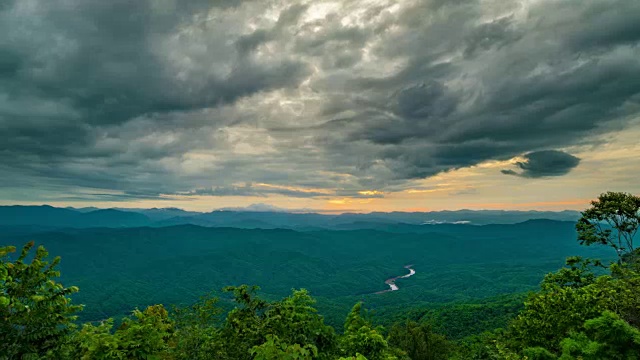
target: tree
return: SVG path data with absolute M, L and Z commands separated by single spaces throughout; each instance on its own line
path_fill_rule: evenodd
M 582 331 L 585 320 L 599 316 L 602 312 L 616 305 L 617 298 L 627 294 L 619 294 L 616 286 L 619 281 L 608 276 L 602 276 L 595 279 L 592 283 L 577 287 L 569 285 L 563 286 L 557 283 L 558 278 L 554 276 L 547 277 L 548 282 L 543 282 L 541 292 L 532 294 L 525 302 L 525 307 L 510 326 L 508 336 L 510 346 L 515 349 L 523 349 L 529 347 L 541 347 L 558 353 L 560 347 L 560 341 L 569 335 L 571 331 Z
M 263 333 L 273 334 L 278 336 L 281 341 L 288 344 L 298 344 L 306 348 L 313 348 L 317 349 L 318 357 L 322 359 L 331 357 L 337 350 L 337 340 L 333 328 L 324 324 L 324 320 L 313 306 L 315 301 L 304 288 L 300 290 L 293 290 L 292 295 L 278 302 L 271 303 L 265 314 L 263 325 Z
M 337 360 L 367 360 L 367 358 L 360 354 L 358 354 L 354 356 L 345 357 L 341 357 Z
M 619 262 L 623 262 L 625 257 L 635 254 L 633 241 L 638 231 L 640 224 L 640 197 L 628 193 L 618 192 L 608 192 L 600 195 L 597 200 L 591 201 L 591 207 L 584 211 L 576 226 L 580 243 L 585 245 L 600 244 L 611 246 L 616 252 Z
M 638 252 L 633 243 L 640 223 L 640 197 L 625 193 L 607 192 L 591 203 L 591 207 L 584 211 L 576 226 L 579 241 L 584 245 L 601 244 L 610 246 L 616 250 L 619 262 L 606 267 L 598 261 L 573 257 L 566 259 L 569 267 L 545 276 L 540 292 L 531 295 L 525 303 L 525 308 L 512 323 L 505 337 L 506 343 L 510 349 L 517 349 L 529 359 L 560 359 L 565 360 L 586 359 L 637 359 L 637 350 L 640 343 L 640 333 L 637 328 L 640 323 L 640 300 L 637 295 L 640 291 L 640 275 L 636 266 L 626 266 L 630 263 L 638 265 L 635 256 Z M 591 269 L 595 267 L 601 267 L 609 270 L 610 274 L 598 276 Z
M 527 360 L 553 360 L 557 359 L 557 356 L 556 356 L 552 353 L 546 349 L 539 347 L 535 347 L 531 348 L 527 348 L 523 350 L 523 353 Z
M 308 344 L 303 346 L 298 344 L 290 345 L 280 341 L 280 339 L 276 336 L 270 334 L 266 336 L 266 342 L 261 345 L 253 347 L 250 352 L 253 356 L 255 360 L 310 360 L 318 356 L 318 349 L 313 345 Z
M 53 280 L 61 275 L 56 269 L 60 261 L 60 257 L 55 258 L 49 263 L 46 259 L 49 255 L 42 245 L 38 247 L 30 264 L 26 259 L 34 245 L 32 241 L 24 246 L 18 259 L 14 262 L 9 261 L 8 255 L 16 250 L 13 246 L 0 248 L 0 345 L 0 357 L 16 358 L 20 356 L 24 358 L 59 358 L 70 333 L 74 329 L 75 313 L 81 310 L 81 306 L 71 304 L 70 295 L 78 291 L 77 287 L 72 286 L 67 288 Z
M 124 358 L 124 355 L 119 347 L 120 345 L 116 336 L 112 333 L 113 319 L 107 319 L 96 326 L 89 324 L 83 324 L 81 330 L 74 334 L 68 353 L 70 358 L 74 358 L 82 360 L 103 360 Z
M 133 318 L 125 318 L 120 326 L 115 332 L 112 330 L 113 320 L 109 319 L 102 322 L 97 326 L 90 324 L 84 324 L 81 330 L 75 334 L 68 352 L 68 359 L 96 360 L 119 359 L 147 359 L 151 360 L 167 358 L 169 349 L 168 345 L 173 333 L 173 325 L 168 317 L 168 313 L 162 305 L 148 306 L 144 311 L 133 310 Z
M 225 323 L 221 331 L 221 335 L 225 340 L 225 344 L 226 358 L 232 359 L 239 358 L 246 358 L 253 347 L 264 343 L 266 334 L 262 332 L 262 323 L 264 315 L 269 303 L 257 297 L 255 294 L 260 288 L 256 286 L 250 287 L 246 285 L 242 285 L 237 287 L 227 287 L 223 290 L 232 293 L 237 306 L 227 314 Z
M 168 349 L 168 344 L 173 334 L 173 322 L 169 319 L 167 310 L 161 305 L 153 305 L 148 307 L 143 311 L 133 310 L 133 318 L 125 318 L 115 334 L 127 359 L 157 359 L 161 354 L 165 354 Z
M 614 313 L 609 311 L 606 311 L 599 317 L 585 321 L 584 332 L 576 333 L 562 341 L 562 346 L 563 352 L 560 359 L 565 360 L 572 360 L 577 359 L 588 360 L 611 359 L 638 359 L 640 352 L 640 331 L 627 323 Z
M 410 359 L 415 360 L 446 360 L 451 352 L 451 346 L 444 336 L 433 333 L 431 327 L 427 323 L 419 324 L 414 321 L 408 321 L 403 324 L 395 324 L 391 329 L 389 333 L 388 340 L 389 345 L 400 349 L 406 352 Z
M 323 319 L 317 312 L 313 305 L 315 301 L 306 290 L 293 290 L 292 295 L 279 301 L 269 302 L 260 299 L 254 294 L 259 288 L 244 285 L 237 287 L 230 287 L 225 290 L 231 292 L 239 306 L 229 312 L 225 323 L 221 331 L 221 336 L 225 342 L 226 356 L 231 359 L 245 358 L 250 354 L 257 358 L 293 358 L 298 357 L 303 358 L 333 359 L 337 351 L 337 340 L 334 330 L 329 326 L 325 325 Z
M 225 353 L 223 341 L 217 326 L 223 313 L 222 309 L 218 307 L 219 299 L 210 295 L 201 297 L 199 301 L 189 306 L 181 307 L 174 306 L 170 317 L 174 320 L 175 334 L 171 347 L 172 354 L 176 359 L 207 360 L 222 359 Z
M 594 283 L 597 277 L 595 273 L 591 270 L 595 267 L 603 267 L 601 260 L 585 259 L 579 256 L 573 256 L 566 259 L 566 263 L 569 267 L 562 268 L 556 272 L 546 274 L 541 285 L 543 290 L 555 286 L 577 288 L 589 285 Z
M 373 328 L 371 323 L 362 317 L 362 303 L 357 303 L 352 309 L 346 319 L 344 327 L 345 331 L 341 343 L 342 350 L 348 356 L 356 356 L 360 354 L 370 360 L 389 359 L 394 358 L 389 351 L 389 347 L 387 342 L 382 335 L 380 328 Z

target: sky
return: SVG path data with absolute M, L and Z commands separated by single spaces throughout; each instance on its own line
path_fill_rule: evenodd
M 0 204 L 50 204 L 58 206 L 137 207 L 176 207 L 199 211 L 262 204 L 289 209 L 311 209 L 318 212 L 423 211 L 450 209 L 583 209 L 602 191 L 640 192 L 640 0 L 345 0 L 341 1 L 141 0 L 4 0 L 0 2 Z

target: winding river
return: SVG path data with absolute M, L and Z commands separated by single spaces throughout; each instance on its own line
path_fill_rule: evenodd
M 407 278 L 415 274 L 417 272 L 411 267 L 414 265 L 407 265 L 403 267 L 409 270 L 409 274 L 408 274 L 387 279 L 385 282 L 390 288 L 390 289 L 378 292 L 375 294 L 387 293 L 385 292 L 395 291 L 399 290 L 399 288 L 395 283 L 396 280 L 402 278 Z

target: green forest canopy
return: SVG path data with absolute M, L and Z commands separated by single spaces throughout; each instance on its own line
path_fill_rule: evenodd
M 219 228 L 180 226 L 160 228 L 88 229 L 59 229 L 17 236 L 0 235 L 0 244 L 25 243 L 32 240 L 64 259 L 60 265 L 62 283 L 78 286 L 82 291 L 73 295 L 73 301 L 87 305 L 79 315 L 82 322 L 125 316 L 135 307 L 142 308 L 152 304 L 191 304 L 205 292 L 213 292 L 222 299 L 220 303 L 227 311 L 233 306 L 232 299 L 220 291 L 226 285 L 260 284 L 262 297 L 274 301 L 290 294 L 292 288 L 305 288 L 313 295 L 327 323 L 335 327 L 341 327 L 345 315 L 356 302 L 362 301 L 376 313 L 376 319 L 386 326 L 403 317 L 408 309 L 424 309 L 452 303 L 477 304 L 487 298 L 536 290 L 543 275 L 562 266 L 564 257 L 576 255 L 607 260 L 617 257 L 605 247 L 584 247 L 576 241 L 575 223 L 544 220 L 533 220 L 518 224 L 476 226 L 464 225 L 427 225 L 400 232 L 371 230 L 335 231 L 307 231 Z M 379 291 L 388 289 L 385 279 L 407 273 L 403 266 L 412 264 L 417 273 L 410 278 L 398 280 L 400 291 L 375 295 Z
M 188 306 L 172 307 L 154 305 L 133 312 L 116 326 L 112 319 L 78 324 L 77 315 L 81 309 L 70 300 L 78 287 L 66 287 L 57 282 L 59 257 L 49 261 L 47 251 L 40 245 L 33 254 L 34 242 L 27 243 L 17 258 L 11 255 L 16 249 L 12 247 L 0 248 L 0 345 L 0 358 L 139 359 L 335 359 L 339 358 L 382 359 L 636 359 L 640 353 L 640 300 L 636 295 L 640 290 L 640 279 L 637 251 L 633 245 L 640 215 L 640 198 L 625 193 L 605 193 L 593 202 L 578 223 L 579 240 L 586 245 L 599 243 L 605 245 L 618 261 L 612 264 L 576 256 L 568 258 L 566 266 L 545 276 L 538 290 L 529 294 L 521 307 L 514 306 L 518 295 L 503 297 L 484 303 L 451 305 L 437 309 L 407 308 L 405 319 L 385 328 L 374 325 L 376 318 L 358 301 L 346 315 L 342 328 L 329 327 L 315 309 L 314 300 L 306 290 L 296 290 L 281 300 L 264 299 L 257 294 L 257 288 L 244 285 L 224 288 L 234 303 L 230 309 L 222 304 L 222 298 L 206 296 Z M 451 331 L 471 318 L 488 321 L 487 326 L 505 324 L 502 328 L 477 328 L 478 333 Z M 621 232 L 634 234 L 625 239 L 625 247 L 610 245 L 623 236 Z M 136 292 L 135 284 L 131 283 L 127 291 Z M 614 219 L 612 225 L 607 225 L 607 219 Z M 94 252 L 93 258 L 105 257 Z M 365 250 L 354 249 L 356 255 Z

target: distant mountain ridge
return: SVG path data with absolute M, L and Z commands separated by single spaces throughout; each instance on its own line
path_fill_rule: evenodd
M 0 226 L 33 226 L 71 228 L 111 227 L 111 228 L 147 226 L 160 227 L 187 224 L 209 227 L 226 227 L 266 229 L 282 228 L 300 230 L 318 230 L 323 229 L 342 230 L 413 227 L 440 224 L 463 224 L 476 225 L 499 224 L 514 224 L 536 219 L 544 219 L 560 221 L 576 221 L 580 216 L 580 212 L 567 210 L 558 212 L 542 211 L 470 210 L 426 212 L 387 212 L 328 214 L 273 211 L 256 211 L 258 207 L 251 211 L 219 210 L 204 213 L 172 208 L 133 209 L 117 208 L 108 209 L 86 208 L 77 209 L 71 208 L 59 208 L 46 205 L 40 206 L 0 206 Z
M 146 226 L 150 224 L 151 220 L 143 214 L 135 212 L 128 212 L 112 209 L 101 209 L 82 212 L 67 208 L 58 208 L 46 205 L 41 206 L 0 206 L 0 226 L 35 226 L 69 228 L 114 227 L 131 227 Z

